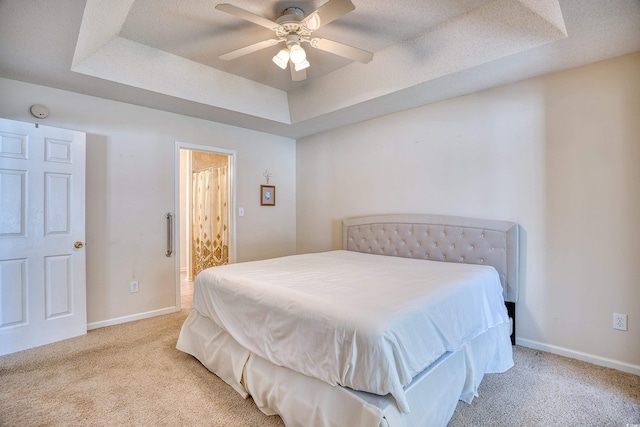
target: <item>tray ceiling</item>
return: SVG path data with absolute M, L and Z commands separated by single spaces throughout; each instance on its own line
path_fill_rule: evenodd
M 0 76 L 71 90 L 292 137 L 298 137 L 525 78 L 640 50 L 640 4 L 632 0 L 601 1 L 515 0 L 353 1 L 356 9 L 316 31 L 316 35 L 374 52 L 374 59 L 368 64 L 355 63 L 323 51 L 306 48 L 310 64 L 305 82 L 292 82 L 289 71 L 278 68 L 270 61 L 280 45 L 231 61 L 221 61 L 218 55 L 272 37 L 270 30 L 216 10 L 216 1 L 194 0 L 125 0 L 117 2 L 64 0 L 42 1 L 0 2 Z M 295 6 L 307 12 L 320 8 L 324 1 L 274 1 L 224 0 L 251 12 L 275 20 L 286 7 Z

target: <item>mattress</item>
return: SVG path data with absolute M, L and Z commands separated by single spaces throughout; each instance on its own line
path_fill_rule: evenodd
M 400 412 L 407 413 L 411 410 L 405 391 L 417 375 L 445 355 L 459 352 L 474 339 L 508 322 L 498 275 L 494 267 L 465 264 L 448 263 L 366 254 L 348 251 L 333 251 L 216 267 L 202 272 L 195 281 L 194 306 L 198 313 L 214 323 L 246 352 L 246 359 L 234 359 L 235 367 L 224 367 L 240 374 L 252 355 L 272 364 L 334 386 L 340 386 L 382 396 L 391 395 Z

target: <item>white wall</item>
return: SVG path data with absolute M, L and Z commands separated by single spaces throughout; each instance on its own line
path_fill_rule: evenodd
M 237 219 L 237 254 L 239 262 L 295 253 L 295 140 L 150 109 L 6 79 L 0 79 L 0 117 L 80 130 L 87 132 L 87 186 L 86 209 L 87 239 L 87 307 L 89 324 L 97 325 L 132 319 L 145 313 L 169 310 L 176 305 L 176 257 L 166 258 L 166 225 L 164 214 L 174 210 L 174 160 L 175 140 L 237 151 L 236 177 L 237 191 L 237 205 L 245 208 L 245 216 Z M 263 173 L 266 168 L 273 172 L 271 183 L 277 186 L 277 207 L 259 207 L 259 185 L 264 183 Z M 46 104 L 52 114 L 46 120 L 37 120 L 29 114 L 29 106 L 36 103 Z M 139 293 L 129 293 L 129 281 L 139 279 Z
M 237 150 L 237 205 L 245 208 L 246 216 L 237 220 L 239 262 L 294 253 L 305 252 L 340 248 L 340 221 L 343 217 L 390 212 L 441 213 L 518 221 L 523 226 L 526 240 L 526 272 L 518 306 L 518 337 L 522 344 L 640 372 L 640 241 L 637 226 L 640 215 L 640 53 L 474 94 L 305 138 L 295 144 L 293 140 L 159 111 L 0 78 L 0 117 L 34 122 L 27 109 L 36 102 L 47 105 L 52 113 L 42 124 L 87 131 L 87 273 L 88 321 L 95 324 L 174 306 L 176 261 L 165 257 L 164 213 L 174 209 L 174 140 Z M 277 207 L 259 207 L 259 188 L 265 168 L 274 174 L 270 181 L 277 186 Z M 629 314 L 629 332 L 611 330 L 613 311 Z M 133 278 L 140 280 L 140 293 L 130 295 L 128 285 Z
M 437 213 L 516 221 L 524 227 L 526 242 L 526 274 L 521 287 L 517 326 L 518 343 L 634 372 L 640 374 L 640 234 L 638 230 L 640 210 L 640 53 L 631 55 L 442 102 L 298 140 L 297 153 L 297 229 L 298 253 L 340 248 L 341 218 L 378 213 Z M 612 330 L 612 312 L 628 313 L 629 331 L 623 332 Z

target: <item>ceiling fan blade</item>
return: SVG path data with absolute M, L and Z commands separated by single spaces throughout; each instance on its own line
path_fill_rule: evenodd
M 310 14 L 301 21 L 301 24 L 307 27 L 310 31 L 314 31 L 351 11 L 356 8 L 350 0 L 330 0 Z
M 250 45 L 244 47 L 224 54 L 219 56 L 220 59 L 225 60 L 232 60 L 240 57 L 257 51 L 268 47 L 276 45 L 280 41 L 273 39 L 269 39 Z
M 301 69 L 303 70 L 297 71 L 296 72 L 295 67 L 293 64 L 289 64 L 289 65 L 291 72 L 291 76 L 293 81 L 302 81 L 306 79 L 307 77 L 306 73 L 306 69 Z
M 264 27 L 274 31 L 281 26 L 275 22 L 237 7 L 230 4 L 219 4 L 214 7 L 219 10 Z
M 363 63 L 368 63 L 373 57 L 373 53 L 341 43 L 321 38 L 313 38 L 310 42 L 311 46 L 320 50 L 335 54 L 342 57 Z

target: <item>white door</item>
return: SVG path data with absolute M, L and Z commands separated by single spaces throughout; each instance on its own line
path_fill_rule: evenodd
M 87 330 L 86 319 L 85 196 L 85 133 L 0 119 L 0 356 L 84 334 Z

